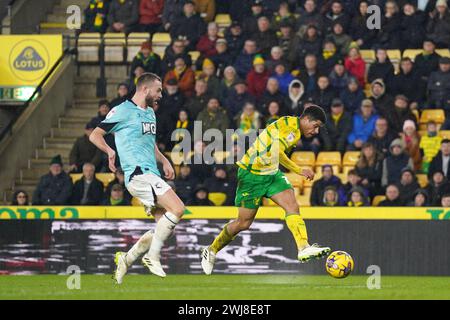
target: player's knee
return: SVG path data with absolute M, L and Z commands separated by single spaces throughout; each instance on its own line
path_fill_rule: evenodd
M 292 203 L 290 204 L 286 207 L 287 214 L 288 213 L 299 213 L 299 207 L 297 203 Z
M 238 226 L 240 231 L 244 231 L 249 229 L 252 223 L 252 220 L 238 220 Z

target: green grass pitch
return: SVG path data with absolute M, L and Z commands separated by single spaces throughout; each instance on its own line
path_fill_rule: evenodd
M 151 275 L 132 275 L 126 276 L 124 283 L 119 286 L 113 283 L 110 276 L 88 275 L 81 275 L 81 290 L 68 290 L 66 284 L 67 276 L 40 275 L 38 276 L 0 276 L 0 300 L 11 299 L 152 299 L 160 300 L 221 299 L 258 299 L 265 300 L 288 299 L 450 299 L 450 277 L 435 277 L 381 276 L 381 290 L 369 290 L 366 285 L 368 276 L 351 276 L 345 279 L 334 279 L 328 276 L 280 275 L 169 275 L 164 280 Z

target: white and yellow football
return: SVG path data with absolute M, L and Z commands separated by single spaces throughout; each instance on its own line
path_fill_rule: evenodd
M 347 253 L 343 251 L 333 251 L 328 257 L 326 261 L 326 270 L 332 277 L 337 278 L 344 278 L 348 276 L 353 271 L 354 267 L 354 262 L 352 257 Z

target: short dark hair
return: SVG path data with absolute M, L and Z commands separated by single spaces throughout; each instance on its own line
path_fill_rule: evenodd
M 157 81 L 162 82 L 161 78 L 157 75 L 153 73 L 143 73 L 138 79 L 136 85 L 137 88 L 141 88 L 144 84 L 152 83 L 155 81 Z
M 312 104 L 304 110 L 301 116 L 301 118 L 306 117 L 313 121 L 320 121 L 324 124 L 326 123 L 327 119 L 325 112 L 320 106 L 313 104 Z
M 450 139 L 444 139 L 441 141 L 441 145 L 445 143 L 450 143 Z
M 103 99 L 99 101 L 98 106 L 99 107 L 103 106 L 104 105 L 108 105 L 106 106 L 110 107 L 110 104 L 108 100 L 104 99 Z
M 450 193 L 448 193 L 444 194 L 441 198 L 441 200 L 444 198 L 450 197 Z

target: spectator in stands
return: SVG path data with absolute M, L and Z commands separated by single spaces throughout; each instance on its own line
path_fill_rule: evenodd
M 119 184 L 116 184 L 112 186 L 111 190 L 111 194 L 109 198 L 104 199 L 101 203 L 104 206 L 128 206 L 132 204 L 125 198 L 124 194 L 124 190 L 123 186 Z
M 269 103 L 268 109 L 268 113 L 266 117 L 266 121 L 265 126 L 266 127 L 272 123 L 276 121 L 280 118 L 281 112 L 281 108 L 278 102 L 277 101 L 273 101 Z
M 162 15 L 164 7 L 164 0 L 140 0 L 139 9 L 139 22 L 140 28 L 139 28 L 141 32 L 147 32 L 153 34 L 161 30 L 162 24 Z
M 125 178 L 124 173 L 121 167 L 117 167 L 117 169 L 115 173 L 114 172 L 115 178 L 115 179 L 108 184 L 105 190 L 105 198 L 110 198 L 111 194 L 112 188 L 114 185 L 118 184 L 122 186 L 124 190 L 124 198 L 130 203 L 131 203 L 132 197 L 128 190 L 126 189 L 125 184 Z
M 220 85 L 221 97 L 220 95 L 221 101 L 225 102 L 234 89 L 234 84 L 236 83 L 237 79 L 237 75 L 236 71 L 233 66 L 230 65 L 225 68 L 223 72 L 223 76 L 221 80 L 221 87 Z
M 300 69 L 304 67 L 304 61 L 307 55 L 312 55 L 317 56 L 321 53 L 322 47 L 322 39 L 319 34 L 317 29 L 315 25 L 311 25 L 307 27 L 303 36 L 297 34 L 292 41 L 292 43 L 288 57 L 289 61 L 291 65 Z
M 333 100 L 337 97 L 337 93 L 331 85 L 329 80 L 326 75 L 322 75 L 318 77 L 316 89 L 312 93 L 310 96 L 312 100 L 315 104 L 320 105 L 325 111 L 329 113 L 331 104 Z
M 322 178 L 321 178 L 313 183 L 310 199 L 311 206 L 321 206 L 324 194 L 325 188 L 328 186 L 334 186 L 338 190 L 342 185 L 341 181 L 338 177 L 333 174 L 333 170 L 332 166 L 328 165 L 324 165 L 322 168 Z M 338 201 L 338 198 L 335 200 Z
M 396 2 L 392 0 L 388 0 L 385 5 L 384 15 L 381 20 L 381 29 L 378 33 L 376 43 L 388 49 L 395 49 L 400 48 L 400 36 L 401 16 L 399 12 L 399 8 Z
M 200 37 L 200 36 L 204 34 L 206 30 L 206 26 L 204 21 L 199 14 L 195 12 L 195 7 L 193 1 L 187 0 L 183 7 L 183 14 L 175 19 L 171 25 L 170 32 L 172 38 L 185 37 L 185 44 L 189 51 L 195 50 L 195 48 Z
M 65 205 L 69 204 L 69 200 L 72 192 L 72 181 L 68 174 L 64 173 L 62 160 L 60 154 L 51 159 L 49 173 L 42 176 L 34 192 L 32 202 L 33 205 L 41 205 L 50 206 Z
M 352 188 L 349 192 L 348 200 L 347 205 L 349 207 L 355 207 L 370 206 L 369 200 L 367 196 L 362 188 L 358 186 Z
M 347 86 L 344 90 L 340 91 L 340 98 L 345 106 L 345 110 L 353 115 L 357 111 L 360 106 L 362 101 L 366 98 L 363 90 L 360 88 L 359 83 L 355 77 L 349 77 Z
M 275 66 L 274 72 L 272 75 L 273 78 L 277 79 L 277 80 L 279 84 L 281 93 L 286 96 L 288 95 L 288 92 L 290 84 L 295 78 L 294 77 L 289 71 L 286 64 L 284 62 L 280 61 Z
M 323 48 L 322 53 L 319 58 L 319 65 L 320 73 L 325 75 L 329 75 L 333 70 L 335 65 L 341 60 L 342 60 L 342 56 L 338 50 L 337 51 L 336 44 L 330 39 L 323 41 Z
M 352 129 L 352 117 L 350 113 L 345 110 L 343 102 L 338 98 L 332 100 L 331 107 L 331 112 L 325 125 L 325 130 L 320 130 L 320 134 L 321 138 L 324 142 L 325 148 L 326 151 L 336 150 L 342 153 L 346 150 L 347 138 L 350 133 Z
M 189 68 L 192 64 L 192 59 L 188 52 L 185 44 L 183 39 L 175 39 L 170 46 L 167 47 L 165 51 L 164 57 L 162 61 L 162 73 L 164 76 L 167 72 L 175 67 L 175 60 L 181 56 L 184 60 L 186 64 Z
M 271 48 L 278 44 L 278 39 L 276 34 L 274 30 L 270 29 L 270 23 L 269 19 L 265 16 L 258 17 L 258 29 L 256 33 L 251 35 L 254 40 L 255 40 L 257 47 L 258 52 L 264 56 L 262 57 L 268 58 L 270 54 Z
M 304 10 L 298 9 L 300 15 L 297 21 L 297 29 L 302 35 L 307 26 L 314 25 L 321 33 L 324 29 L 324 21 L 323 17 L 317 9 L 315 0 L 306 0 L 304 4 Z
M 365 87 L 365 73 L 366 71 L 365 67 L 365 63 L 360 54 L 359 49 L 359 48 L 354 46 L 350 46 L 348 53 L 348 55 L 345 59 L 345 68 L 348 70 L 349 74 L 354 76 L 358 81 L 361 87 Z
M 356 173 L 361 177 L 361 185 L 365 188 L 369 190 L 371 196 L 381 194 L 381 184 L 383 163 L 384 155 L 378 151 L 372 143 L 366 142 L 362 147 L 360 158 L 356 164 L 355 169 Z
M 444 175 L 443 171 L 435 171 L 432 175 L 430 179 L 429 183 L 426 189 L 429 195 L 430 199 L 430 205 L 433 206 L 439 206 L 441 199 L 442 195 L 450 192 L 450 184 L 447 179 Z
M 440 152 L 435 156 L 431 162 L 428 173 L 429 177 L 432 177 L 436 171 L 442 171 L 447 179 L 450 179 L 450 140 L 448 139 L 443 139 L 441 143 L 441 145 Z
M 11 203 L 12 206 L 29 206 L 30 204 L 29 197 L 27 193 L 25 191 L 21 190 L 18 190 L 14 192 Z
M 129 97 L 129 89 L 127 84 L 125 83 L 120 83 L 117 88 L 117 97 L 113 99 L 110 103 L 110 108 L 112 109 L 126 101 Z
M 293 26 L 294 25 L 284 21 L 280 23 L 280 31 L 278 35 L 278 45 L 281 49 L 285 57 L 288 57 L 290 52 L 290 48 L 292 44 L 292 40 L 294 36 L 293 33 Z
M 394 67 L 389 58 L 387 54 L 387 50 L 383 48 L 378 48 L 376 51 L 376 58 L 374 62 L 369 66 L 368 74 L 367 78 L 370 83 L 378 79 L 382 79 L 386 83 L 390 83 L 394 75 Z
M 227 173 L 224 166 L 218 165 L 214 167 L 214 176 L 207 178 L 204 183 L 209 192 L 222 193 L 226 194 L 226 199 L 223 205 L 226 206 L 234 206 L 235 191 L 236 193 L 235 183 L 227 178 Z
M 198 115 L 201 111 L 205 109 L 210 97 L 207 93 L 208 87 L 205 78 L 200 78 L 196 80 L 194 89 L 195 91 L 194 95 L 188 99 L 185 106 L 192 118 L 196 119 Z
M 155 73 L 160 76 L 162 71 L 161 68 L 161 59 L 159 55 L 152 51 L 152 44 L 150 41 L 142 42 L 141 48 L 137 55 L 134 58 L 131 64 L 130 71 L 131 69 L 131 75 L 133 75 L 136 68 L 139 66 L 143 68 L 145 72 Z
M 402 170 L 399 185 L 400 197 L 403 203 L 408 203 L 412 201 L 413 201 L 415 193 L 419 188 L 420 190 L 420 186 L 415 175 L 414 171 L 408 168 Z
M 419 145 L 420 145 L 420 136 L 417 131 L 414 121 L 410 120 L 405 120 L 403 127 L 403 132 L 399 133 L 404 145 L 405 145 L 405 150 L 410 157 L 413 161 L 414 165 L 414 170 L 417 171 L 421 169 L 422 158 Z
M 426 14 L 416 8 L 415 4 L 406 2 L 403 6 L 403 14 L 401 17 L 400 26 L 401 30 L 400 37 L 400 48 L 402 51 L 409 48 L 419 48 L 422 44 L 425 37 L 425 24 L 427 20 Z
M 188 111 L 185 109 L 181 109 L 178 113 L 178 118 L 174 126 L 170 130 L 167 138 L 172 141 L 169 141 L 166 143 L 172 147 L 168 148 L 172 150 L 174 144 L 181 143 L 184 139 L 188 139 L 189 143 L 191 140 L 191 136 L 193 129 L 193 122 L 190 117 Z M 174 140 L 171 139 L 172 135 L 174 135 Z
M 139 21 L 139 0 L 111 0 L 108 15 L 108 22 L 111 32 L 117 32 L 129 34 L 137 29 Z
M 277 79 L 273 78 L 269 78 L 268 83 L 267 81 L 266 89 L 263 94 L 259 100 L 259 110 L 263 112 L 263 113 L 267 113 L 267 108 L 270 102 L 275 101 L 282 107 L 282 111 L 281 111 L 284 115 L 284 106 L 283 104 L 285 99 L 284 95 L 280 92 L 279 87 L 279 85 Z
M 429 200 L 429 196 L 427 191 L 423 189 L 418 189 L 414 194 L 413 200 L 408 203 L 407 202 L 407 206 L 416 207 L 426 207 L 430 205 Z
M 289 6 L 287 2 L 281 2 L 278 8 L 278 9 L 274 14 L 271 21 L 271 26 L 272 30 L 280 30 L 283 25 L 287 25 L 294 26 L 296 22 L 296 18 L 294 14 L 291 13 Z
M 327 40 L 331 40 L 332 41 L 336 44 L 336 48 L 338 53 L 344 56 L 349 52 L 350 46 L 352 42 L 352 38 L 346 33 L 344 28 L 340 22 L 335 22 L 332 27 L 332 31 L 326 38 Z
M 229 93 L 225 101 L 225 107 L 231 122 L 236 117 L 243 108 L 246 102 L 250 102 L 254 103 L 255 99 L 248 93 L 247 88 L 246 82 L 240 79 L 237 79 L 233 86 L 233 89 Z
M 380 202 L 378 206 L 381 207 L 400 207 L 404 206 L 404 204 L 401 199 L 400 196 L 400 192 L 398 186 L 395 184 L 391 184 L 387 186 L 385 195 L 386 199 Z
M 228 127 L 229 129 L 229 119 L 225 110 L 220 106 L 220 101 L 216 98 L 210 98 L 207 105 L 207 108 L 200 112 L 197 117 L 197 121 L 201 121 L 202 125 L 203 133 L 210 129 L 216 129 L 220 130 L 225 138 L 225 132 Z
M 431 108 L 444 109 L 447 117 L 450 117 L 450 58 L 446 57 L 442 57 L 439 61 L 439 70 L 431 73 L 429 78 L 427 87 L 428 93 L 428 107 Z
M 350 200 L 354 188 L 358 188 L 362 191 L 365 198 L 369 197 L 369 193 L 368 189 L 364 188 L 361 183 L 361 178 L 355 169 L 353 169 L 349 171 L 347 175 L 348 181 L 347 183 L 342 185 L 340 189 L 338 190 L 339 196 L 339 204 L 342 206 L 346 206 Z
M 442 197 L 441 202 L 441 206 L 445 208 L 449 208 L 450 206 L 450 194 L 444 194 Z
M 88 6 L 84 11 L 85 21 L 82 27 L 82 32 L 96 32 L 105 33 L 107 29 L 108 25 L 107 17 L 109 9 L 109 5 L 110 1 L 104 0 L 90 0 Z
M 246 37 L 249 38 L 251 37 L 258 32 L 258 19 L 264 15 L 262 3 L 262 0 L 250 0 L 251 4 L 251 13 L 241 20 L 243 25 L 243 30 Z M 241 7 L 242 5 L 242 0 L 241 2 Z
M 195 188 L 198 183 L 198 178 L 192 174 L 190 165 L 185 164 L 180 165 L 180 171 L 175 180 L 175 184 L 177 191 L 177 193 L 180 197 L 183 202 L 187 203 L 192 199 Z
M 194 0 L 195 7 L 195 11 L 199 13 L 202 18 L 208 23 L 213 21 L 216 14 L 216 0 Z
M 266 88 L 269 77 L 269 73 L 265 66 L 265 60 L 260 55 L 256 55 L 253 61 L 253 68 L 248 74 L 246 80 L 248 88 L 248 92 L 256 99 L 260 99 Z
M 134 74 L 131 75 L 129 87 L 130 89 L 130 96 L 134 96 L 134 95 L 136 91 L 136 85 L 137 81 L 145 72 L 145 71 L 142 66 L 137 66 L 134 71 Z
M 393 140 L 390 147 L 390 154 L 385 158 L 383 162 L 382 177 L 381 182 L 382 186 L 386 186 L 393 183 L 399 183 L 401 175 L 402 170 L 406 168 L 413 169 L 414 165 L 413 161 L 405 151 L 405 147 L 401 139 L 397 138 L 398 139 Z
M 415 124 L 417 120 L 416 116 L 412 112 L 409 108 L 409 101 L 405 96 L 401 95 L 396 95 L 394 102 L 394 109 L 388 109 L 384 112 L 387 114 L 387 119 L 390 127 L 393 131 L 398 133 L 402 132 L 404 123 L 407 120 L 411 120 Z
M 250 39 L 245 41 L 244 47 L 242 51 L 237 57 L 234 64 L 234 67 L 237 73 L 241 79 L 245 79 L 248 73 L 249 73 L 252 68 L 254 58 L 257 51 L 256 42 Z
M 215 46 L 217 53 L 218 54 L 216 54 L 210 58 L 211 60 L 214 64 L 216 68 L 216 75 L 221 78 L 223 77 L 225 68 L 232 65 L 234 57 L 233 57 L 229 54 L 227 46 L 227 42 L 225 39 L 221 38 L 216 41 L 216 46 Z
M 101 163 L 102 157 L 102 152 L 93 144 L 89 141 L 89 137 L 95 128 L 96 126 L 93 122 L 89 122 L 86 126 L 84 135 L 76 140 L 70 152 L 69 159 L 70 163 L 70 167 L 69 169 L 71 173 L 81 173 L 84 163 L 92 163 L 97 169 Z
M 423 52 L 417 55 L 414 60 L 415 67 L 419 75 L 424 82 L 427 83 L 429 75 L 434 71 L 437 71 L 439 67 L 439 63 L 440 55 L 435 52 L 436 47 L 435 43 L 432 39 L 426 38 L 423 43 Z
M 252 132 L 258 132 L 262 125 L 261 122 L 262 115 L 257 111 L 254 104 L 248 102 L 244 106 L 243 110 L 240 115 L 237 121 L 237 127 L 239 131 L 245 134 Z
M 382 79 L 375 79 L 371 84 L 371 96 L 370 100 L 372 100 L 376 111 L 381 115 L 387 119 L 389 114 L 393 109 L 394 101 L 393 97 L 386 92 L 386 85 Z
M 400 72 L 394 76 L 391 86 L 391 92 L 395 95 L 401 94 L 406 96 L 410 100 L 410 109 L 417 109 L 424 99 L 425 93 L 425 85 L 415 68 L 414 64 L 410 58 L 405 57 L 400 60 Z
M 85 163 L 82 168 L 83 174 L 81 178 L 77 181 L 74 184 L 71 198 L 70 203 L 74 205 L 98 205 L 102 201 L 104 196 L 103 183 L 95 177 L 95 166 L 90 163 Z
M 203 185 L 198 185 L 194 191 L 194 198 L 187 202 L 187 205 L 192 206 L 214 206 L 213 202 L 209 200 L 209 190 Z
M 216 74 L 216 69 L 214 64 L 210 59 L 206 58 L 203 62 L 202 67 L 202 71 L 200 75 L 197 77 L 206 79 L 207 85 L 207 93 L 211 96 L 217 97 L 220 98 L 221 89 L 220 86 L 220 81 Z
M 178 82 L 175 78 L 170 78 L 166 83 L 163 90 L 163 96 L 161 100 L 160 100 L 158 104 L 160 107 L 159 109 L 161 114 L 174 121 L 176 120 L 178 113 L 185 104 L 186 98 L 179 89 Z
M 324 21 L 325 28 L 324 32 L 327 33 L 331 33 L 334 25 L 338 23 L 346 30 L 348 30 L 350 26 L 350 17 L 344 10 L 344 8 L 342 2 L 338 0 L 333 0 L 331 3 L 331 7 L 329 12 L 325 14 Z
M 332 87 L 339 92 L 341 92 L 345 89 L 348 84 L 348 83 L 350 76 L 346 69 L 345 68 L 343 60 L 339 60 L 335 65 L 332 72 L 330 73 L 329 77 Z
M 293 79 L 289 85 L 288 94 L 285 101 L 286 110 L 289 115 L 300 116 L 303 112 L 304 108 L 303 107 L 304 87 L 301 81 L 297 79 Z
M 331 185 L 329 186 L 328 186 L 324 189 L 323 198 L 321 203 L 320 206 L 332 207 L 339 206 L 339 196 L 335 186 Z
M 440 149 L 442 138 L 438 135 L 437 124 L 433 121 L 429 121 L 427 124 L 427 133 L 421 137 L 419 148 L 422 155 L 423 153 L 422 165 L 421 169 L 423 173 L 427 174 L 429 169 L 430 164 L 432 160 L 438 153 Z
M 227 42 L 229 52 L 232 57 L 236 57 L 242 52 L 244 45 L 245 41 L 245 37 L 244 37 L 241 25 L 238 21 L 233 21 L 230 26 L 230 27 L 226 29 L 225 34 L 225 38 Z
M 164 3 L 162 17 L 163 26 L 166 31 L 169 31 L 174 24 L 175 24 L 175 20 L 177 20 L 183 13 L 183 8 L 186 1 L 187 0 L 165 0 Z
M 361 104 L 360 113 L 356 113 L 353 117 L 353 128 L 349 135 L 347 140 L 349 144 L 348 147 L 349 150 L 360 150 L 362 146 L 373 134 L 375 127 L 375 123 L 379 116 L 375 113 L 371 99 L 364 99 Z
M 94 128 L 100 124 L 105 119 L 107 115 L 110 111 L 110 105 L 108 101 L 106 100 L 100 100 L 98 104 L 98 112 L 96 117 L 93 117 L 90 121 L 90 122 Z
M 199 38 L 199 40 L 196 46 L 196 50 L 200 52 L 201 56 L 204 58 L 208 58 L 217 54 L 216 46 L 216 42 L 218 39 L 218 32 L 219 30 L 217 24 L 214 22 L 210 22 L 207 27 L 207 32 Z
M 304 65 L 304 69 L 300 70 L 299 80 L 302 82 L 305 88 L 305 93 L 308 95 L 312 94 L 317 87 L 317 82 L 319 75 L 318 67 L 317 62 L 317 58 L 314 54 L 309 54 L 305 56 Z
M 369 138 L 368 142 L 374 145 L 377 151 L 382 153 L 383 156 L 388 156 L 389 150 L 391 143 L 398 135 L 389 128 L 387 119 L 383 117 L 379 117 L 375 124 L 375 129 L 373 135 Z
M 447 48 L 450 44 L 450 12 L 446 0 L 437 0 L 436 3 L 436 9 L 429 13 L 430 17 L 428 22 L 426 30 L 429 38 L 433 40 L 437 45 L 439 47 Z
M 195 85 L 195 73 L 191 68 L 186 65 L 186 62 L 183 57 L 179 56 L 181 57 L 176 58 L 174 67 L 172 70 L 168 71 L 164 78 L 164 86 L 166 86 L 169 79 L 176 79 L 178 83 L 179 90 L 187 98 L 191 97 L 194 91 Z
M 374 42 L 376 38 L 376 34 L 377 30 L 372 30 L 367 28 L 368 23 L 367 22 L 369 17 L 372 17 L 368 13 L 369 1 L 363 0 L 359 3 L 358 14 L 354 15 L 351 22 L 350 33 L 351 37 L 355 40 L 357 45 L 362 49 L 369 49 L 373 47 Z

